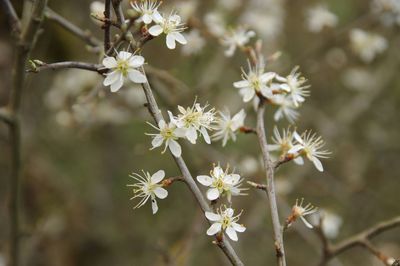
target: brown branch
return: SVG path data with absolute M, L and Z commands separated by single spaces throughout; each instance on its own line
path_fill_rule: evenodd
M 46 18 L 57 23 L 59 25 L 91 46 L 96 47 L 100 46 L 101 45 L 101 41 L 94 37 L 89 30 L 84 30 L 80 28 L 63 17 L 51 9 L 50 8 L 46 8 L 45 13 Z
M 400 216 L 399 216 L 387 221 L 381 222 L 363 231 L 340 242 L 334 245 L 329 243 L 324 237 L 322 230 L 316 230 L 321 239 L 326 242 L 323 254 L 320 265 L 325 265 L 329 260 L 347 250 L 357 246 L 360 246 L 365 248 L 379 258 L 378 252 L 374 251 L 373 247 L 369 242 L 369 240 L 378 235 L 386 231 L 400 226 Z M 388 259 L 387 257 L 384 258 Z
M 103 27 L 104 31 L 104 51 L 108 51 L 109 50 L 111 46 L 110 41 L 111 37 L 110 36 L 110 30 L 111 22 L 110 24 L 111 8 L 111 0 L 105 0 L 105 4 L 104 17 L 105 19 Z
M 17 15 L 13 6 L 9 0 L 1 0 L 0 3 L 6 15 L 12 30 L 13 34 L 17 36 L 20 34 L 21 30 L 21 25 L 20 20 Z
M 239 131 L 246 134 L 257 134 L 257 133 L 256 129 L 250 127 L 244 126 L 243 126 L 239 128 Z
M 182 174 L 184 181 L 194 196 L 203 212 L 210 211 L 212 210 L 194 180 L 183 158 L 181 157 L 177 158 L 172 155 L 176 163 Z M 151 115 L 156 123 L 157 125 L 160 120 L 164 120 L 163 116 L 158 106 L 149 83 L 141 84 L 147 100 L 147 106 Z M 226 236 L 221 239 L 217 238 L 216 242 L 221 249 L 233 265 L 244 265 L 230 244 L 226 239 Z
M 44 70 L 53 70 L 71 68 L 80 69 L 97 72 L 100 74 L 104 73 L 108 71 L 108 69 L 104 68 L 104 66 L 100 64 L 95 64 L 83 62 L 73 61 L 68 61 L 52 63 L 49 64 L 35 60 L 30 62 L 32 67 L 33 68 L 26 70 L 27 72 L 36 73 L 40 72 Z
M 277 204 L 274 180 L 274 165 L 270 158 L 266 136 L 264 122 L 265 105 L 261 102 L 257 111 L 257 134 L 263 157 L 266 177 L 267 183 L 267 188 L 266 192 L 268 196 L 270 206 L 270 210 L 272 219 L 274 236 L 277 261 L 279 266 L 285 266 L 286 264 L 285 254 L 283 241 L 282 230 L 280 222 Z

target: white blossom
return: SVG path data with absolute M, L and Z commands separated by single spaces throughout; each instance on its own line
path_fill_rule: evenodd
M 206 175 L 201 175 L 197 176 L 197 181 L 203 185 L 209 187 L 207 194 L 207 198 L 210 200 L 215 200 L 222 196 L 226 195 L 229 202 L 231 201 L 231 196 L 246 195 L 241 192 L 246 189 L 240 188 L 240 186 L 243 180 L 239 174 L 228 173 L 228 167 L 225 171 L 219 166 L 215 166 L 210 172 L 210 176 Z
M 212 130 L 212 124 L 215 119 L 215 112 L 214 107 L 206 112 L 207 105 L 203 107 L 195 101 L 192 107 L 186 109 L 181 106 L 177 106 L 180 113 L 177 117 L 173 117 L 171 113 L 170 116 L 177 127 L 185 130 L 185 137 L 193 144 L 195 144 L 198 136 L 198 133 L 203 136 L 206 143 L 210 144 L 211 142 L 208 132 L 208 130 Z
M 226 31 L 225 26 L 225 22 L 223 17 L 220 13 L 214 12 L 209 12 L 211 13 L 207 13 L 204 17 L 204 23 L 207 27 L 208 31 L 212 34 L 217 37 L 222 37 L 225 33 Z
M 292 208 L 292 212 L 291 214 L 286 221 L 286 226 L 289 226 L 299 218 L 303 221 L 306 226 L 310 229 L 314 227 L 303 217 L 310 215 L 318 211 L 318 208 L 315 207 L 309 203 L 307 205 L 303 206 L 304 199 L 302 198 L 300 202 L 300 204 L 297 198 L 295 204 Z
M 234 217 L 234 211 L 232 208 L 228 208 L 224 207 L 224 210 L 221 206 L 221 208 L 217 210 L 217 213 L 209 212 L 205 212 L 206 218 L 213 223 L 207 231 L 207 235 L 214 235 L 220 233 L 225 232 L 231 240 L 236 241 L 238 240 L 237 233 L 235 232 L 243 232 L 247 229 L 241 224 L 237 223 L 242 213 L 240 213 Z
M 322 214 L 322 229 L 324 233 L 328 238 L 332 239 L 336 238 L 339 233 L 340 228 L 343 222 L 343 219 L 338 215 L 330 211 L 324 210 L 323 210 L 321 216 Z
M 151 150 L 155 148 L 160 147 L 165 141 L 165 146 L 162 152 L 163 154 L 168 147 L 172 153 L 176 157 L 181 157 L 181 145 L 177 142 L 178 138 L 181 138 L 185 136 L 185 131 L 177 127 L 172 121 L 167 124 L 164 120 L 160 120 L 157 127 L 149 123 L 153 127 L 160 132 L 156 134 L 152 134 L 146 133 L 153 138 L 152 142 L 152 146 Z
M 295 131 L 293 135 L 297 142 L 287 153 L 293 154 L 297 156 L 301 155 L 304 156 L 312 162 L 318 171 L 323 172 L 323 167 L 321 161 L 317 158 L 328 158 L 330 152 L 326 150 L 321 150 L 324 145 L 324 142 L 320 136 L 317 137 L 317 135 L 311 131 L 305 131 L 301 136 Z
M 199 30 L 194 29 L 189 32 L 190 33 L 184 34 L 184 36 L 188 42 L 182 49 L 182 53 L 187 56 L 195 54 L 197 54 L 202 50 L 206 43 L 205 39 L 201 36 Z
M 105 57 L 102 62 L 102 63 L 106 68 L 111 70 L 111 72 L 107 73 L 103 83 L 105 87 L 106 86 L 110 86 L 112 92 L 117 92 L 123 85 L 125 78 L 129 78 L 132 82 L 137 83 L 143 83 L 147 82 L 146 76 L 137 69 L 142 67 L 144 63 L 144 57 L 140 56 L 124 51 L 120 51 L 115 58 L 113 57 Z
M 99 20 L 100 19 L 104 19 L 104 14 L 105 6 L 104 2 L 98 1 L 93 1 L 90 5 L 91 18 L 94 23 L 100 26 L 104 24 L 103 22 Z M 97 17 L 98 19 L 96 19 Z
M 371 9 L 373 13 L 379 15 L 379 17 L 382 23 L 386 26 L 391 26 L 394 24 L 398 24 L 396 25 L 400 26 L 400 1 L 396 0 L 373 0 L 371 3 Z
M 142 169 L 143 176 L 136 173 L 133 173 L 129 176 L 137 182 L 134 184 L 128 184 L 129 187 L 133 187 L 133 192 L 135 195 L 130 199 L 132 200 L 136 198 L 141 198 L 140 202 L 133 208 L 138 208 L 142 206 L 151 198 L 152 209 L 153 215 L 158 211 L 158 207 L 157 203 L 156 198 L 165 199 L 168 195 L 168 191 L 162 187 L 160 183 L 165 176 L 165 172 L 161 169 L 152 175 L 148 172 L 144 172 Z
M 166 44 L 169 49 L 175 49 L 177 42 L 181 44 L 187 44 L 187 41 L 181 32 L 185 30 L 184 23 L 181 22 L 181 17 L 175 13 L 171 13 L 167 18 L 164 18 L 159 12 L 153 14 L 153 19 L 157 24 L 152 26 L 149 30 L 149 33 L 153 36 L 158 36 L 163 33 L 166 35 Z
M 336 26 L 338 22 L 338 19 L 336 15 L 329 10 L 328 9 L 325 5 L 317 5 L 307 10 L 307 26 L 309 31 L 316 33 L 321 31 L 325 28 L 332 28 Z
M 239 93 L 242 95 L 244 102 L 248 102 L 253 99 L 256 94 L 259 93 L 265 97 L 269 98 L 273 97 L 273 89 L 278 88 L 276 84 L 272 83 L 273 79 L 276 77 L 276 73 L 272 72 L 264 72 L 263 62 L 254 67 L 248 61 L 248 66 L 249 70 L 247 74 L 242 68 L 242 80 L 233 83 L 234 87 L 239 89 Z
M 302 103 L 305 101 L 305 97 L 308 97 L 310 93 L 308 89 L 311 86 L 307 85 L 303 86 L 304 84 L 307 80 L 303 77 L 302 78 L 301 73 L 297 72 L 299 68 L 297 65 L 290 73 L 286 78 L 285 78 L 278 76 L 275 78 L 279 81 L 283 83 L 284 84 L 280 84 L 280 88 L 286 92 L 287 92 L 293 102 L 293 104 L 297 107 Z
M 246 116 L 245 112 L 242 108 L 239 112 L 232 117 L 231 116 L 229 112 L 223 113 L 225 112 L 219 112 L 220 116 L 217 121 L 217 123 L 215 127 L 214 126 L 215 132 L 213 135 L 213 140 L 221 140 L 222 138 L 222 146 L 225 146 L 228 140 L 231 139 L 236 142 L 236 133 L 244 124 L 244 120 Z
M 157 10 L 161 3 L 156 0 L 143 0 L 137 1 L 137 0 L 133 2 L 131 2 L 131 4 L 132 8 L 137 12 L 140 14 L 140 19 L 139 17 L 137 21 L 142 21 L 146 24 L 150 24 L 154 21 L 155 21 L 154 17 L 159 15 L 156 14 L 159 14 L 158 10 Z
M 255 36 L 255 32 L 246 30 L 244 27 L 239 27 L 235 29 L 231 29 L 225 32 L 224 36 L 222 38 L 222 43 L 223 45 L 228 47 L 229 48 L 225 51 L 225 55 L 229 57 L 233 56 L 237 48 L 243 47 L 248 43 L 249 43 L 250 39 Z
M 294 105 L 293 101 L 289 95 L 285 95 L 279 94 L 278 95 L 274 95 L 272 99 L 271 98 L 272 103 L 278 106 L 279 106 L 277 111 L 275 112 L 274 116 L 274 120 L 277 121 L 281 120 L 284 116 L 290 123 L 294 123 L 294 122 L 299 116 L 299 112 L 295 110 L 298 108 Z
M 350 33 L 351 46 L 353 50 L 364 62 L 368 63 L 372 61 L 376 56 L 376 55 L 381 53 L 386 50 L 387 46 L 388 46 L 387 42 L 385 38 L 377 34 L 372 33 L 359 29 L 353 29 Z

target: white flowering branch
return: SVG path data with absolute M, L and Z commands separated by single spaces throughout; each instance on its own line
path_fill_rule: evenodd
M 331 244 L 326 237 L 320 225 L 316 229 L 316 231 L 321 240 L 323 244 L 323 251 L 320 266 L 326 265 L 328 261 L 342 253 L 347 250 L 357 246 L 364 247 L 368 251 L 374 255 L 379 259 L 386 265 L 395 265 L 396 260 L 393 258 L 385 255 L 380 251 L 375 248 L 370 242 L 371 239 L 384 232 L 397 227 L 400 227 L 400 216 L 395 217 L 395 218 L 385 221 L 379 223 L 367 229 L 336 244 Z
M 210 212 L 211 208 L 204 197 L 202 193 L 196 184 L 183 158 L 179 157 L 172 156 L 181 172 L 183 177 L 184 181 L 187 185 L 193 194 L 195 198 L 199 204 L 203 212 Z M 149 83 L 143 83 L 142 85 L 147 101 L 147 106 L 157 125 L 161 120 L 164 120 L 163 116 L 158 106 Z M 241 261 L 229 242 L 225 238 L 217 239 L 216 243 L 222 250 L 228 258 L 233 265 L 244 265 Z
M 282 228 L 280 222 L 276 198 L 275 186 L 274 181 L 274 173 L 275 169 L 269 153 L 265 130 L 264 122 L 265 104 L 261 100 L 257 112 L 257 134 L 263 157 L 265 171 L 266 175 L 267 183 L 267 189 L 266 191 L 269 199 L 270 209 L 272 219 L 275 245 L 276 255 L 278 262 L 278 266 L 285 266 L 286 264 L 285 254 L 283 240 L 282 232 Z

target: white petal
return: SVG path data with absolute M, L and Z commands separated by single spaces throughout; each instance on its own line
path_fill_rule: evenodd
M 197 181 L 203 185 L 206 186 L 210 186 L 212 183 L 212 178 L 208 176 L 204 175 L 201 175 L 197 176 Z
M 211 143 L 211 140 L 209 135 L 207 131 L 203 126 L 200 130 L 206 143 L 209 144 Z
M 171 34 L 167 34 L 166 39 L 166 43 L 168 48 L 171 49 L 175 49 L 176 46 L 175 39 L 174 35 L 170 33 Z
M 275 73 L 271 72 L 269 72 L 262 74 L 260 77 L 260 81 L 263 83 L 265 83 L 271 80 L 275 77 Z
M 154 21 L 157 23 L 159 23 L 163 22 L 164 19 L 163 18 L 161 14 L 156 10 L 154 11 L 152 16 Z
M 129 66 L 133 68 L 137 68 L 142 66 L 143 65 L 145 60 L 144 57 L 135 55 L 136 56 L 132 56 L 129 60 Z
M 169 147 L 173 155 L 178 158 L 179 157 L 181 156 L 181 147 L 177 141 L 171 139 L 169 143 Z
M 304 161 L 302 157 L 296 157 L 294 160 L 295 163 L 299 165 L 303 165 L 304 163 Z
M 294 154 L 303 149 L 303 146 L 301 145 L 296 145 L 292 147 L 288 152 L 288 153 L 293 154 Z
M 154 191 L 154 193 L 157 197 L 161 199 L 165 199 L 168 195 L 168 191 L 165 189 L 161 187 L 157 187 Z
M 237 241 L 238 239 L 236 231 L 231 227 L 230 226 L 226 228 L 226 232 L 230 239 L 234 241 Z
M 235 222 L 232 222 L 231 226 L 238 232 L 244 232 L 246 229 L 247 228 L 242 225 Z
M 308 228 L 312 229 L 314 227 L 302 216 L 300 216 L 301 219 Z
M 102 63 L 105 67 L 111 69 L 109 68 L 113 68 L 117 67 L 117 63 L 114 57 L 105 57 L 102 62 Z
M 162 170 L 160 170 L 158 171 L 151 176 L 151 182 L 152 184 L 156 184 L 160 182 L 165 176 L 165 172 Z
M 104 79 L 103 84 L 104 86 L 108 86 L 116 82 L 117 82 L 117 80 L 123 75 L 118 71 L 114 71 L 112 72 L 107 74 L 106 78 Z
M 151 23 L 153 18 L 148 14 L 144 14 L 142 17 L 143 21 L 145 24 L 149 24 Z
M 116 82 L 115 82 L 110 86 L 111 92 L 116 92 L 123 86 L 123 82 L 124 80 L 122 74 L 121 74 Z
M 163 28 L 159 25 L 155 25 L 153 26 L 149 29 L 149 33 L 153 36 L 157 36 L 161 34 L 163 32 Z
M 254 89 L 250 88 L 244 88 L 240 90 L 240 92 L 243 96 L 243 100 L 244 102 L 248 102 L 254 97 L 255 93 Z
M 132 55 L 132 53 L 124 51 L 120 51 L 117 56 L 119 59 L 127 61 L 125 60 L 128 60 Z
M 146 76 L 139 71 L 137 70 L 129 70 L 128 75 L 129 78 L 132 82 L 137 83 L 146 83 L 147 81 Z
M 228 217 L 232 217 L 234 213 L 234 210 L 231 208 L 227 208 L 226 211 L 226 213 Z
M 208 190 L 207 193 L 207 198 L 210 200 L 214 200 L 218 198 L 220 194 L 218 189 L 216 188 L 212 188 Z
M 187 45 L 187 40 L 185 38 L 181 33 L 177 32 L 175 32 L 174 35 L 175 40 L 181 44 L 185 45 L 186 43 Z
M 241 80 L 241 81 L 234 82 L 233 85 L 236 88 L 242 88 L 249 87 L 250 85 L 249 81 L 245 80 Z
M 152 207 L 152 211 L 154 215 L 158 210 L 158 206 L 156 201 L 157 200 L 152 198 L 151 201 Z
M 214 225 L 213 223 L 207 231 L 207 235 L 214 235 L 221 231 L 221 227 L 222 227 L 221 223 L 214 223 Z
M 210 221 L 217 221 L 221 220 L 221 216 L 218 214 L 217 214 L 210 212 L 205 212 L 205 214 L 206 218 Z
M 293 134 L 294 138 L 300 143 L 303 144 L 304 142 L 300 135 L 295 131 Z
M 186 135 L 187 139 L 193 144 L 196 144 L 197 136 L 197 132 L 195 128 L 193 127 L 192 127 L 186 130 Z
M 152 148 L 160 147 L 162 144 L 164 139 L 163 138 L 161 135 L 156 135 L 153 139 L 151 145 L 152 143 Z
M 314 165 L 318 171 L 323 172 L 323 166 L 321 162 L 317 157 L 313 157 L 312 160 L 312 161 Z

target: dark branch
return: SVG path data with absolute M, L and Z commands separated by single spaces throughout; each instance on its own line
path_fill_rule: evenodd
M 10 25 L 13 33 L 17 35 L 21 32 L 21 25 L 20 20 L 17 15 L 13 6 L 9 0 L 1 0 L 0 2 L 3 9 L 4 10 Z
M 110 24 L 111 8 L 111 0 L 105 0 L 105 6 L 104 15 L 105 21 L 103 26 L 104 30 L 104 51 L 108 51 L 109 50 L 111 46 L 110 41 L 110 30 L 111 22 Z
M 71 68 L 80 69 L 97 72 L 101 74 L 107 72 L 108 70 L 101 65 L 99 64 L 94 64 L 90 63 L 73 61 L 69 61 L 53 63 L 49 64 L 35 60 L 31 62 L 32 64 L 32 68 L 27 70 L 28 71 L 26 72 L 37 73 L 44 70 L 53 70 Z

